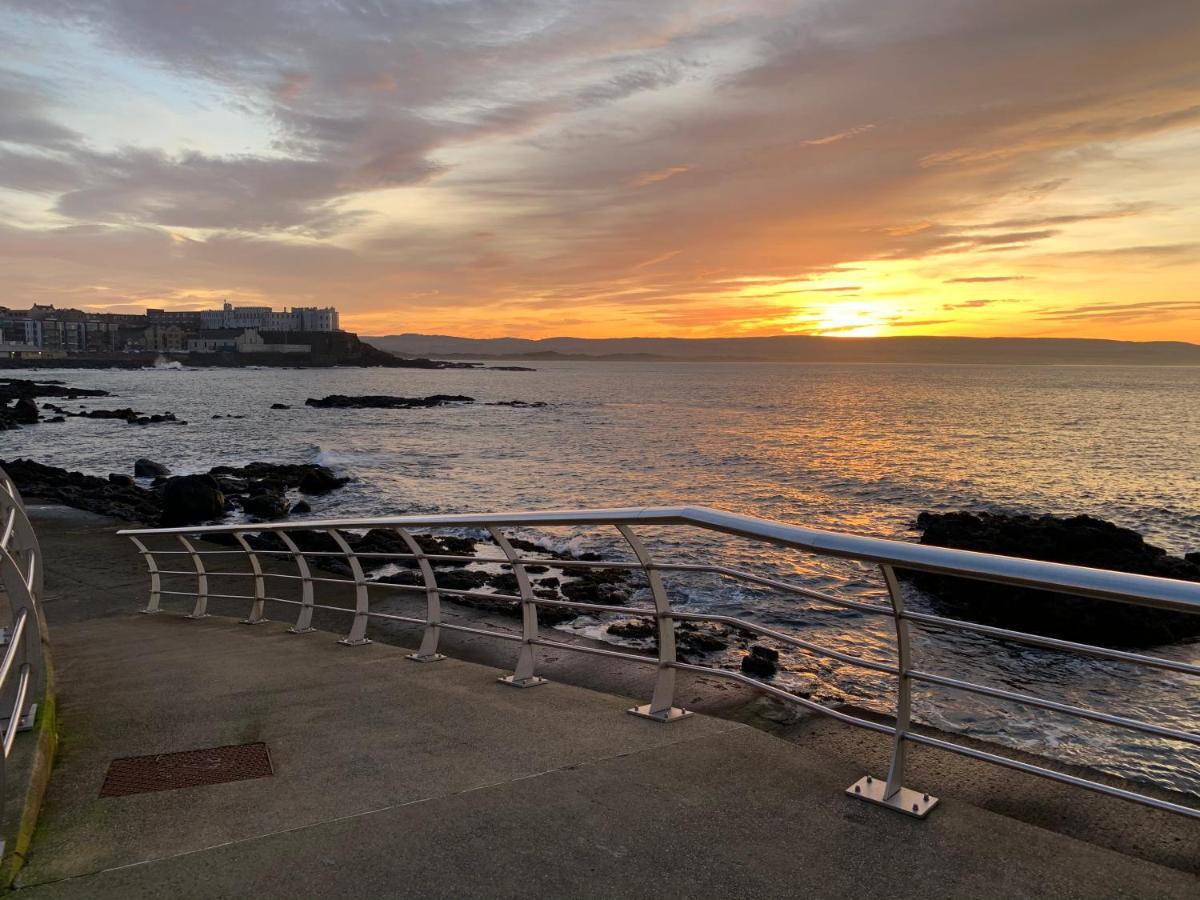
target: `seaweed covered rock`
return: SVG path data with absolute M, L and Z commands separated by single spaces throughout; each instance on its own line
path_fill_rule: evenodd
M 936 605 L 947 613 L 981 623 L 1065 639 L 1114 647 L 1142 647 L 1168 643 L 1200 634 L 1200 615 L 927 573 L 903 570 L 898 573 L 932 598 Z M 1139 533 L 1090 516 L 1060 517 L 958 512 L 939 514 L 924 512 L 917 519 L 922 544 L 1190 581 L 1200 582 L 1200 564 L 1193 560 L 1171 556 L 1161 548 L 1146 543 Z

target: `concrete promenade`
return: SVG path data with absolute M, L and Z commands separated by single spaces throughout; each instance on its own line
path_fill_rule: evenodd
M 665 726 L 623 714 L 634 700 L 561 682 L 519 691 L 495 683 L 502 669 L 482 664 L 476 642 L 443 662 L 423 665 L 404 660 L 405 648 L 382 642 L 355 648 L 338 645 L 330 632 L 290 636 L 284 622 L 247 627 L 224 615 L 197 622 L 183 619 L 184 603 L 158 616 L 136 616 L 148 585 L 138 558 L 105 520 L 36 509 L 32 513 L 47 555 L 47 609 L 58 680 L 60 751 L 28 863 L 17 881 L 18 893 L 36 898 L 473 896 L 950 897 L 1199 897 L 1200 831 L 1195 823 L 1036 781 L 989 776 L 990 792 L 1006 788 L 1049 824 L 1071 802 L 1087 813 L 1091 831 L 1048 828 L 982 807 L 964 786 L 977 771 L 936 756 L 919 760 L 913 785 L 942 795 L 942 804 L 925 822 L 845 798 L 844 787 L 881 764 L 870 736 L 827 721 L 798 723 L 782 737 L 728 718 L 700 715 Z M 97 796 L 110 761 L 117 758 L 259 741 L 269 745 L 273 777 L 111 798 Z M 492 640 L 499 665 L 513 648 Z

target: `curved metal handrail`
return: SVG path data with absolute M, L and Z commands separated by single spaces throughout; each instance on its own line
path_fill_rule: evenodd
M 1200 809 L 914 731 L 911 720 L 911 693 L 915 681 L 1038 708 L 1198 746 L 1200 734 L 920 670 L 909 635 L 911 624 L 957 630 L 1196 676 L 1200 665 L 1053 638 L 908 610 L 894 570 L 900 568 L 1200 614 L 1200 584 L 813 529 L 694 506 L 311 520 L 121 531 L 133 540 L 147 561 L 152 581 L 149 612 L 158 612 L 160 596 L 194 596 L 191 592 L 162 590 L 161 578 L 198 575 L 158 566 L 155 555 L 191 552 L 196 573 L 204 572 L 199 556 L 245 553 L 250 559 L 250 572 L 205 572 L 206 577 L 253 577 L 254 594 L 206 594 L 211 598 L 250 600 L 257 619 L 265 603 L 299 604 L 305 632 L 315 608 L 354 616 L 346 643 L 364 643 L 369 618 L 425 625 L 422 647 L 411 659 L 437 659 L 437 633 L 446 630 L 497 637 L 520 644 L 514 674 L 500 680 L 525 688 L 545 682 L 535 673 L 537 646 L 633 661 L 657 667 L 652 701 L 630 711 L 665 723 L 685 717 L 687 711 L 673 705 L 677 670 L 731 679 L 846 723 L 892 736 L 893 748 L 887 779 L 864 778 L 847 790 L 851 794 L 922 818 L 936 805 L 936 798 L 902 787 L 908 744 L 931 746 L 1199 819 Z M 709 621 L 740 629 L 816 655 L 896 678 L 896 724 L 892 725 L 829 707 L 740 672 L 680 661 L 675 652 L 675 621 Z M 709 573 L 823 603 L 893 619 L 896 639 L 895 662 L 859 656 L 732 616 L 673 610 L 662 573 Z M 634 526 L 681 526 L 748 539 L 762 544 L 873 564 L 882 577 L 888 605 L 853 601 L 784 580 L 729 566 L 660 559 L 650 553 Z M 657 653 L 653 656 L 554 641 L 539 636 L 537 610 L 547 607 L 651 616 L 656 623 Z M 655 608 L 651 610 L 536 596 L 524 570 L 532 564 L 560 569 L 609 567 L 643 572 Z M 556 526 L 613 527 L 632 550 L 636 560 L 563 560 L 517 553 L 503 529 Z M 522 634 L 443 622 L 440 598 L 483 597 L 520 604 Z M 438 587 L 432 561 L 485 562 L 508 567 L 516 577 L 518 594 L 494 594 Z M 411 533 L 415 529 L 481 529 L 501 555 L 426 554 Z M 423 593 L 428 600 L 425 619 L 370 611 L 368 592 L 373 588 Z M 152 550 L 144 540 L 155 535 L 202 537 L 230 533 L 243 550 Z M 362 561 L 414 560 L 422 575 L 419 586 L 373 582 L 366 576 Z M 372 529 L 393 529 L 410 552 L 355 552 L 344 533 Z M 314 603 L 313 587 L 328 583 L 354 586 L 354 608 Z M 343 558 L 353 577 L 312 577 L 306 559 Z M 288 533 L 319 531 L 331 536 L 338 550 L 301 551 Z M 305 599 L 298 601 L 266 594 L 265 579 L 301 580 Z M 258 558 L 275 554 L 302 563 L 300 576 L 263 570 Z M 286 550 L 252 549 L 247 537 L 252 533 L 278 534 Z
M 6 473 L 0 468 L 0 520 L 4 523 L 0 541 L 0 583 L 9 607 L 10 625 L 6 631 L 3 656 L 0 660 L 0 711 L 7 719 L 0 732 L 0 803 L 7 799 L 7 764 L 19 731 L 30 730 L 44 684 L 43 651 L 44 626 L 40 609 L 43 581 L 42 557 L 36 535 L 28 519 L 20 493 Z M 5 842 L 0 838 L 0 855 Z

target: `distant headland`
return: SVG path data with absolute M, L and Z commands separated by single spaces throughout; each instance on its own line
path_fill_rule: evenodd
M 402 334 L 364 337 L 364 341 L 379 349 L 402 356 L 436 355 L 440 357 L 470 359 L 629 361 L 721 361 L 821 363 L 1092 365 L 1143 365 L 1200 366 L 1200 345 L 1182 342 L 1144 342 L 1067 338 L 989 338 L 921 336 L 876 337 L 833 337 L 806 335 L 694 339 L 674 338 L 627 338 L 593 339 L 562 337 L 541 339 L 503 338 L 479 339 L 437 335 Z

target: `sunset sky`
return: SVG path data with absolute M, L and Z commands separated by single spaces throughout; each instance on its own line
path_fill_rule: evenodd
M 210 306 L 217 302 L 339 306 L 345 327 L 370 335 L 412 331 L 479 336 L 717 336 L 785 333 L 1058 336 L 1200 340 L 1200 6 L 1196 1 L 882 0 L 675 2 L 668 0 L 329 0 L 0 0 L 0 305 L 22 308 L 33 302 L 117 311 Z

